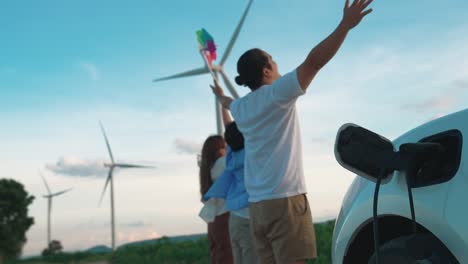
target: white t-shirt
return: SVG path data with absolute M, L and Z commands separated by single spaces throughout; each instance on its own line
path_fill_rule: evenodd
M 288 197 L 300 194 L 306 193 L 306 188 L 303 170 L 301 139 L 298 117 L 296 111 L 296 101 L 299 96 L 304 94 L 297 78 L 296 69 L 280 78 L 270 85 L 265 85 L 241 98 L 232 102 L 230 109 L 239 129 L 243 134 L 245 142 L 245 181 L 246 189 L 249 195 L 249 202 L 253 202 Z

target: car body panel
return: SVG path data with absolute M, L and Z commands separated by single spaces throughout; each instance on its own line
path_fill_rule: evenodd
M 461 263 L 468 263 L 468 181 L 466 155 L 467 145 L 463 144 L 461 163 L 456 175 L 447 182 L 424 187 L 413 188 L 413 193 L 416 221 L 430 231 L 441 240 Z M 372 221 L 373 199 L 375 184 L 361 177 L 356 177 L 344 198 L 341 210 L 336 222 L 333 238 L 332 251 L 333 263 L 342 263 L 348 247 L 353 239 L 364 225 Z M 404 172 L 395 171 L 389 183 L 382 185 L 379 196 L 378 215 L 395 215 L 411 219 L 411 215 Z M 408 132 L 396 139 L 393 143 L 397 150 L 401 144 L 415 142 L 432 135 L 455 129 L 459 130 L 465 138 L 468 134 L 468 109 L 432 121 Z

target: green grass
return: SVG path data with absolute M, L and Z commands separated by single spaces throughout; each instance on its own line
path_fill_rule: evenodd
M 5 263 L 8 264 L 37 264 L 42 263 L 40 264 L 47 263 L 63 263 L 73 264 L 94 262 L 101 261 L 107 261 L 112 258 L 112 253 L 97 253 L 79 252 L 74 253 L 61 253 L 44 257 L 35 257 L 29 258 L 22 260 Z
M 105 254 L 96 254 L 83 252 L 73 253 L 65 253 L 43 258 L 34 258 L 13 262 L 15 264 L 29 264 L 62 263 L 72 264 L 83 263 L 106 260 L 110 263 L 115 264 L 201 264 L 210 263 L 209 254 L 209 242 L 206 236 L 197 240 L 187 241 L 172 241 L 167 238 L 163 238 L 152 244 L 137 245 L 124 247 L 119 248 L 114 254 L 107 253 Z M 321 223 L 315 224 L 318 257 L 316 260 L 307 262 L 310 264 L 331 264 L 331 243 L 334 225 L 334 220 Z
M 326 221 L 328 222 L 319 223 L 314 225 L 316 234 L 317 251 L 318 257 L 315 261 L 310 261 L 307 263 L 320 264 L 331 264 L 331 248 L 332 242 L 333 232 L 335 221 Z
M 208 239 L 205 237 L 195 241 L 172 242 L 168 239 L 162 239 L 156 244 L 140 246 L 132 246 L 116 251 L 112 258 L 112 263 L 118 264 L 129 263 L 141 264 L 145 263 L 178 264 L 187 264 L 185 263 L 201 264 L 210 263 L 209 252 L 209 244 Z

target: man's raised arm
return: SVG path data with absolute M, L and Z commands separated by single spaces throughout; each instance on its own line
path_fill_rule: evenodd
M 365 9 L 371 4 L 373 0 L 354 0 L 350 6 L 349 4 L 349 0 L 346 0 L 343 17 L 340 23 L 333 33 L 332 33 L 324 40 L 310 51 L 306 59 L 297 69 L 297 73 L 300 86 L 305 91 L 321 68 L 327 64 L 334 56 L 344 41 L 349 31 L 360 23 L 361 20 L 368 14 L 372 12 L 372 9 Z
M 223 105 L 221 108 L 221 110 L 223 123 L 225 128 L 227 128 L 227 126 L 233 122 L 229 112 Z

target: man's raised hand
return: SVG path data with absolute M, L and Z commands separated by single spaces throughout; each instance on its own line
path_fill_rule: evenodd
M 233 99 L 227 96 L 225 96 L 223 91 L 221 87 L 218 83 L 217 80 L 214 80 L 214 85 L 210 85 L 211 88 L 213 92 L 221 104 L 224 108 L 229 110 L 230 108 L 230 106 L 233 101 Z
M 342 22 L 348 29 L 348 30 L 353 28 L 358 25 L 363 18 L 367 15 L 372 12 L 372 9 L 365 9 L 374 1 L 372 0 L 353 0 L 353 2 L 350 6 L 350 0 L 346 0 Z

